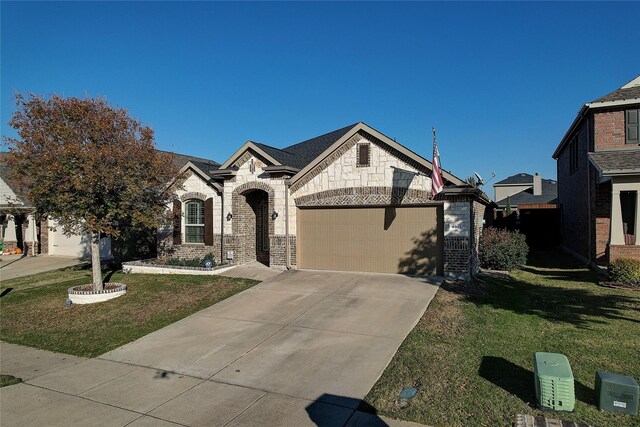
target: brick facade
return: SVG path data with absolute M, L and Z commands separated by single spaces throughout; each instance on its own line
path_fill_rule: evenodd
M 48 254 L 49 250 L 49 235 L 50 231 L 48 225 L 48 220 L 46 216 L 40 220 L 40 225 L 39 229 L 40 231 L 39 236 L 40 254 Z
M 596 184 L 593 208 L 593 218 L 595 233 L 595 249 L 593 254 L 593 258 L 598 265 L 606 266 L 609 261 L 609 250 L 608 246 L 610 237 L 611 195 L 611 182 Z
M 630 147 L 625 140 L 625 109 L 638 107 L 623 104 L 622 106 L 590 110 L 580 120 L 575 130 L 564 139 L 562 150 L 557 154 L 558 204 L 560 209 L 562 245 L 572 253 L 583 261 L 604 267 L 608 265 L 610 261 L 626 254 L 640 259 L 640 252 L 636 246 L 610 245 L 611 236 L 612 192 L 615 190 L 612 185 L 611 177 L 602 176 L 589 160 L 589 152 L 634 149 L 638 147 Z M 574 134 L 577 145 L 577 170 L 571 171 L 571 146 L 574 140 Z
M 596 151 L 601 150 L 605 150 L 619 148 L 625 148 L 625 110 L 619 111 L 610 111 L 597 113 L 593 114 L 594 128 L 594 146 Z
M 640 245 L 612 245 L 609 247 L 610 255 L 610 261 L 621 258 L 629 258 L 640 259 Z
M 557 159 L 558 203 L 561 210 L 560 217 L 562 240 L 562 244 L 572 252 L 584 259 L 589 259 L 590 238 L 592 234 L 590 218 L 590 202 L 592 189 L 590 185 L 590 176 L 593 172 L 588 158 L 589 144 L 587 136 L 589 123 L 585 121 L 579 130 L 575 141 L 578 145 L 577 170 L 571 171 L 571 149 L 570 144 L 560 153 Z
M 472 260 L 470 240 L 468 237 L 448 237 L 444 236 L 444 268 L 445 274 L 454 275 L 457 273 L 462 277 L 468 276 L 471 268 Z

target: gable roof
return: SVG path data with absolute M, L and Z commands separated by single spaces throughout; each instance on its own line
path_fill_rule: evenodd
M 304 142 L 302 144 L 316 139 L 320 139 L 316 147 L 326 146 L 327 148 L 318 155 L 302 169 L 289 180 L 292 185 L 313 169 L 313 168 L 355 134 L 359 132 L 363 132 L 382 142 L 431 171 L 432 169 L 432 163 L 426 159 L 417 154 L 383 134 L 362 122 L 358 122 L 355 126 L 342 128 L 338 130 Z M 464 181 L 448 172 L 442 169 L 442 175 L 445 180 L 455 185 L 467 185 Z M 342 135 L 336 140 L 329 145 L 330 140 L 339 135 Z
M 593 101 L 588 104 L 594 105 L 598 103 L 602 103 L 618 101 L 636 100 L 640 99 L 640 76 L 639 76 L 629 82 L 618 89 Z
M 19 185 L 11 179 L 10 173 L 10 169 L 6 161 L 7 152 L 0 152 L 0 178 L 9 188 L 15 195 L 17 199 L 16 202 L 22 206 L 19 207 L 32 207 L 31 202 L 27 199 L 26 195 L 26 190 Z M 14 207 L 16 204 L 10 202 L 9 204 L 4 204 L 0 205 L 0 206 L 5 207 Z M 3 194 L 3 199 L 8 195 Z
M 594 165 L 604 176 L 621 175 L 640 175 L 640 149 L 632 149 L 634 150 L 601 151 L 589 153 L 589 159 Z
M 545 204 L 556 203 L 557 199 L 557 181 L 546 179 L 542 179 L 542 195 L 534 195 L 532 187 L 517 193 L 509 196 L 511 205 L 514 207 L 520 204 L 538 203 Z M 507 202 L 507 197 L 495 203 L 500 207 L 506 206 Z
M 341 138 L 357 125 L 359 124 L 356 123 L 298 143 L 285 148 L 284 150 L 294 155 L 298 163 L 297 165 L 292 164 L 290 165 L 302 169 L 310 163 L 337 141 Z
M 552 158 L 557 159 L 560 153 L 573 136 L 574 132 L 582 122 L 586 116 L 589 110 L 600 108 L 617 107 L 621 107 L 627 105 L 640 104 L 640 75 L 639 75 L 626 84 L 614 91 L 582 106 L 576 117 L 563 137 L 554 152 Z
M 210 178 L 212 178 L 211 171 L 219 168 L 220 164 L 213 160 L 192 156 L 168 151 L 162 150 L 156 150 L 163 153 L 169 154 L 174 156 L 174 164 L 179 170 L 183 168 L 188 162 L 190 162 L 197 167 Z
M 275 165 L 284 166 L 288 166 L 299 170 L 303 168 L 311 162 L 328 147 L 356 125 L 351 125 L 292 145 L 281 149 L 270 146 L 265 144 L 252 141 L 248 141 L 221 165 L 220 169 L 227 169 L 241 156 L 248 150 L 252 149 Z
M 229 171 L 234 162 L 246 152 L 252 150 L 266 159 L 274 165 L 267 167 L 276 170 L 275 166 L 281 166 L 278 171 L 287 170 L 294 175 L 290 179 L 291 184 L 298 180 L 323 159 L 336 149 L 357 132 L 364 132 L 369 134 L 410 158 L 427 169 L 432 170 L 431 162 L 422 157 L 362 122 L 359 122 L 280 149 L 264 144 L 252 141 L 248 141 L 228 158 L 218 169 L 218 173 Z M 464 181 L 445 170 L 441 171 L 444 179 L 455 185 L 465 185 Z
M 527 173 L 518 173 L 498 182 L 494 183 L 493 186 L 506 185 L 520 185 L 529 184 L 533 185 L 533 176 Z

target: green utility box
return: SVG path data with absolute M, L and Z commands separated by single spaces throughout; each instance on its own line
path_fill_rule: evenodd
M 637 415 L 638 411 L 639 393 L 639 386 L 636 380 L 630 377 L 601 371 L 596 371 L 595 387 L 598 404 L 598 408 L 606 411 L 633 415 Z
M 536 395 L 540 408 L 561 411 L 573 411 L 575 406 L 574 380 L 571 368 L 568 360 L 565 355 L 554 353 L 536 352 L 534 355 L 534 365 L 535 387 Z

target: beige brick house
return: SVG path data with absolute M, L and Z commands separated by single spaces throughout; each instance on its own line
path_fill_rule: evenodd
M 611 260 L 623 257 L 640 259 L 640 240 L 638 236 L 640 224 L 640 123 L 640 75 L 618 89 L 583 106 L 553 154 L 553 158 L 557 160 L 558 200 L 561 212 L 562 244 L 570 251 L 586 262 L 605 267 Z
M 468 277 L 478 270 L 477 248 L 485 208 L 490 202 L 486 195 L 451 174 L 443 172 L 447 185 L 444 192 L 431 201 L 431 163 L 369 126 L 360 122 L 281 149 L 248 141 L 218 168 L 203 168 L 188 162 L 183 169 L 187 178 L 173 205 L 174 223 L 160 230 L 158 255 L 185 257 L 213 253 L 218 260 L 240 264 L 255 261 L 278 267 L 401 273 L 434 274 Z

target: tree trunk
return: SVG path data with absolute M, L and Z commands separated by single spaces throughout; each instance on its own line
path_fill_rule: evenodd
M 99 233 L 93 233 L 91 236 L 91 244 L 92 266 L 92 282 L 94 291 L 98 292 L 103 290 L 103 286 L 101 273 L 100 254 L 100 237 Z

